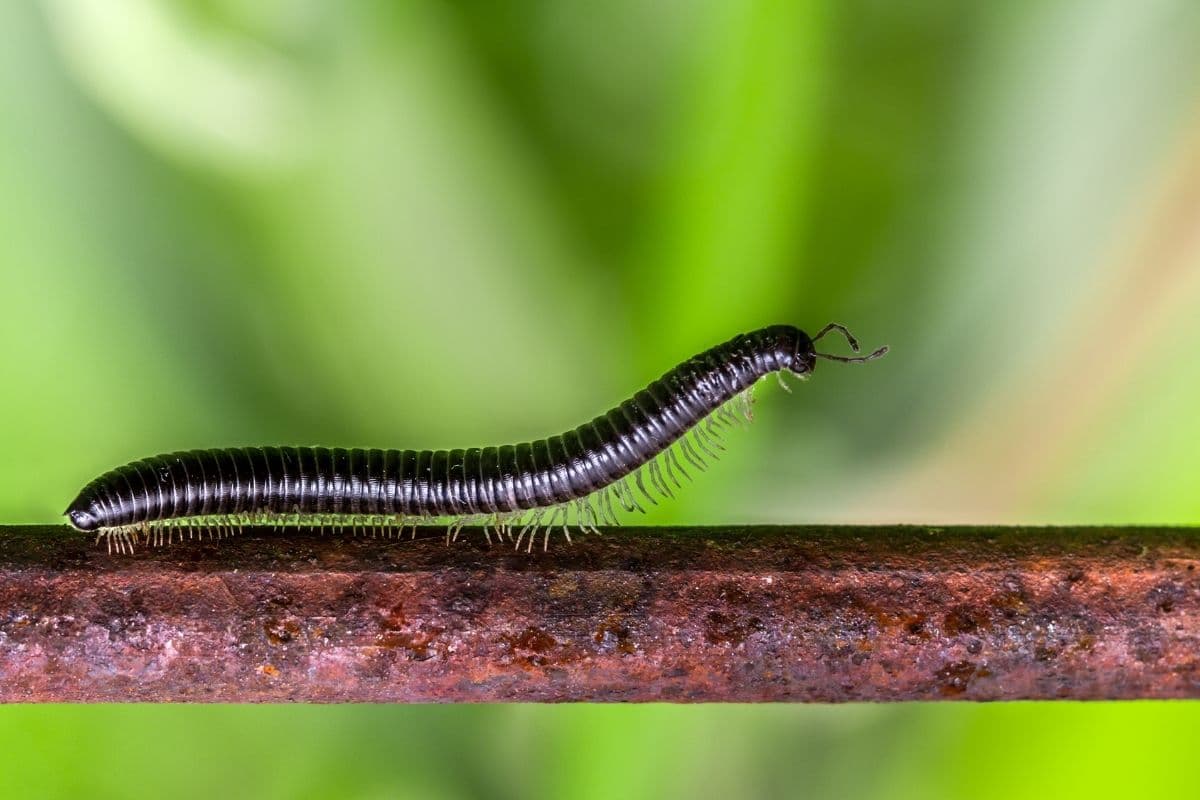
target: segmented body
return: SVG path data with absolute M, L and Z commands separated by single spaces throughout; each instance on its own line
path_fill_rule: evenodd
M 552 527 L 593 529 L 600 524 L 617 522 L 613 501 L 630 511 L 642 507 L 638 497 L 657 503 L 654 495 L 671 496 L 690 466 L 701 470 L 722 448 L 719 429 L 736 420 L 733 408 L 740 401 L 742 414 L 749 418 L 749 390 L 762 376 L 785 369 L 804 377 L 815 367 L 814 341 L 796 327 L 779 325 L 738 336 L 685 361 L 612 410 L 569 432 L 536 441 L 499 447 L 431 451 L 292 447 L 231 448 L 177 452 L 136 461 L 104 474 L 87 485 L 66 511 L 74 527 L 109 536 L 109 544 L 125 550 L 140 535 L 158 542 L 203 531 L 221 536 L 240 524 L 257 523 L 338 525 L 393 533 L 426 520 L 451 518 L 449 537 L 465 524 L 479 522 L 508 537 L 519 526 L 518 546 L 541 532 L 545 543 Z

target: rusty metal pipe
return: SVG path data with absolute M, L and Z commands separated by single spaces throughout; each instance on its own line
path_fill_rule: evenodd
M 56 527 L 0 527 L 0 701 L 673 701 L 809 701 L 1064 698 L 1200 698 L 1200 531 L 1177 528 L 802 527 L 618 529 L 530 555 L 483 544 L 477 531 L 447 548 L 438 530 L 400 541 L 249 532 L 241 537 L 110 556 L 90 540 Z

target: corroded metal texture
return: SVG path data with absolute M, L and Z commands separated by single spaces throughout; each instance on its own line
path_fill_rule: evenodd
M 810 701 L 959 699 L 1200 697 L 1200 531 L 1185 529 L 950 528 L 859 527 L 624 529 L 530 555 L 483 544 L 477 532 L 449 548 L 435 531 L 412 542 L 256 532 L 221 542 L 188 543 L 112 557 L 66 528 L 0 528 L 0 699 L 8 701 Z

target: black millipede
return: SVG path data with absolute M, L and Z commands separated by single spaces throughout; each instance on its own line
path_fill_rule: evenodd
M 447 520 L 447 541 L 453 540 L 466 524 L 482 524 L 489 543 L 493 533 L 529 550 L 540 533 L 544 549 L 553 530 L 595 532 L 601 524 L 619 524 L 614 503 L 627 511 L 646 510 L 641 501 L 657 504 L 656 496 L 672 498 L 691 468 L 702 470 L 723 451 L 722 432 L 733 424 L 751 419 L 751 390 L 760 379 L 774 372 L 785 389 L 784 371 L 807 379 L 819 358 L 857 364 L 885 355 L 887 346 L 864 356 L 849 357 L 816 352 L 814 343 L 830 332 L 839 332 L 857 354 L 859 344 L 844 326 L 832 322 L 811 337 L 794 326 L 776 325 L 738 336 L 685 361 L 612 410 L 566 433 L 532 442 L 496 447 L 431 451 L 295 447 L 254 447 L 195 450 L 152 456 L 109 471 L 87 484 L 65 512 L 72 526 L 106 539 L 109 548 L 128 553 L 139 539 L 157 544 L 196 536 L 223 537 L 245 525 L 330 526 L 392 536 L 432 520 Z

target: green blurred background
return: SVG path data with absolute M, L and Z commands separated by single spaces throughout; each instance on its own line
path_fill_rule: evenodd
M 62 0 L 0 5 L 0 520 L 50 523 L 85 481 L 116 464 L 169 449 L 267 443 L 437 448 L 543 437 L 592 417 L 691 353 L 753 327 L 786 320 L 811 330 L 834 318 L 893 354 L 866 368 L 825 367 L 793 395 L 761 390 L 756 424 L 737 436 L 729 456 L 653 521 L 1200 523 L 1200 358 L 1200 5 L 1192 0 L 1080 0 L 982 4 L 941 1 L 410 2 Z M 700 794 L 871 797 L 1192 795 L 1200 707 L 1189 704 L 809 707 L 25 707 L 0 709 L 0 790 L 42 796 L 457 797 L 461 796 L 688 797 Z

